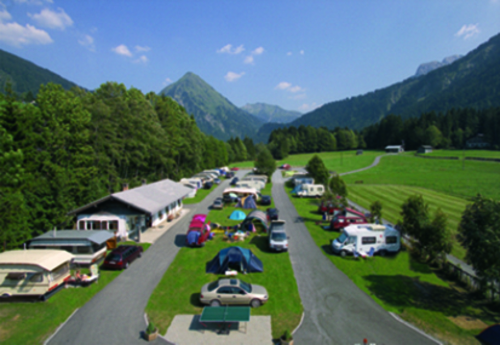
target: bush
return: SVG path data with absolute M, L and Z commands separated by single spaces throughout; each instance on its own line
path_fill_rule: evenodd
M 285 331 L 281 338 L 286 341 L 294 340 L 293 339 L 293 337 L 289 331 L 290 330 L 285 330 Z
M 150 321 L 146 330 L 146 334 L 151 334 L 155 332 L 156 332 L 156 326 L 151 322 Z

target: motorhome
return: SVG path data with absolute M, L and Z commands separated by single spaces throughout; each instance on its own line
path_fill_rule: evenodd
M 366 216 L 362 213 L 353 209 L 349 208 L 345 208 L 345 210 L 335 209 L 333 214 L 335 214 L 330 223 L 330 230 L 339 230 L 353 224 L 367 224 L 368 222 Z
M 323 195 L 325 191 L 324 185 L 320 184 L 302 184 L 299 191 L 297 191 L 297 196 L 302 197 L 319 197 Z
M 44 250 L 31 249 L 27 250 L 13 250 L 0 253 L 0 297 L 26 296 L 40 296 L 42 300 L 54 292 L 66 282 L 70 277 L 70 262 L 75 256 L 63 250 Z
M 235 186 L 238 188 L 251 188 L 255 189 L 259 191 L 263 189 L 265 186 L 264 182 L 256 180 L 239 180 L 236 184 Z
M 304 184 L 314 184 L 314 178 L 310 177 L 303 176 L 299 177 L 295 177 L 293 178 L 293 182 L 294 186 L 296 186 Z
M 226 188 L 223 193 L 223 198 L 225 196 L 224 195 L 233 194 L 241 198 L 250 195 L 252 195 L 257 202 L 259 199 L 258 193 L 256 189 L 252 188 L 235 188 L 229 187 L 231 188 Z
M 184 178 L 179 181 L 182 184 L 188 183 L 196 186 L 197 189 L 201 189 L 203 187 L 203 183 L 201 179 L 199 178 Z
M 242 181 L 245 180 L 250 180 L 255 181 L 255 180 L 264 182 L 265 185 L 268 181 L 268 177 L 265 175 L 260 175 L 250 174 L 248 175 L 247 175 L 241 179 Z
M 344 257 L 348 254 L 352 254 L 356 253 L 362 255 L 370 252 L 383 256 L 389 253 L 395 253 L 399 251 L 401 246 L 400 232 L 389 225 L 369 224 L 363 225 L 351 225 L 344 228 L 341 235 L 332 242 L 332 246 L 333 252 L 339 254 Z
M 214 176 L 214 178 L 216 178 L 220 177 L 221 174 L 219 170 L 204 170 L 203 173 L 208 173 Z
M 105 256 L 107 248 L 106 242 L 116 237 L 112 231 L 102 230 L 53 230 L 34 238 L 29 241 L 29 249 L 35 249 L 52 250 L 56 249 L 64 250 L 74 255 L 74 262 L 81 265 L 89 265 L 101 262 Z

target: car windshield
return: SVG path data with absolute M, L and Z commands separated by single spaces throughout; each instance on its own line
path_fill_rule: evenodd
M 240 287 L 246 291 L 246 292 L 251 293 L 252 289 L 252 288 L 251 284 L 245 282 L 240 280 Z
M 287 238 L 286 233 L 282 232 L 273 232 L 271 235 L 271 239 L 274 241 L 285 241 Z
M 120 261 L 121 257 L 120 255 L 111 253 L 111 254 L 108 255 L 106 259 L 108 261 Z
M 338 242 L 340 243 L 344 243 L 347 238 L 347 235 L 344 233 L 342 233 L 337 239 Z
M 280 230 L 284 230 L 285 228 L 285 227 L 284 223 L 272 223 L 271 228 L 273 229 L 270 231 Z
M 218 288 L 219 284 L 219 281 L 217 281 L 210 283 L 208 286 L 208 290 L 211 291 L 216 290 L 214 289 Z

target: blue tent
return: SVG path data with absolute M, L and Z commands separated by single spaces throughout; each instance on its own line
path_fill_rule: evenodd
M 497 324 L 490 326 L 482 331 L 476 338 L 482 342 L 484 344 L 492 345 L 496 344 L 500 344 L 500 324 Z
M 215 258 L 206 264 L 206 273 L 223 274 L 230 269 L 235 269 L 241 272 L 246 272 L 250 273 L 255 272 L 263 272 L 263 265 L 261 261 L 248 249 L 235 246 L 236 247 L 230 247 L 222 250 L 214 257 Z
M 252 196 L 248 196 L 246 197 L 241 199 L 238 203 L 236 207 L 238 207 L 246 209 L 256 209 L 257 207 L 255 201 L 255 200 Z
M 246 218 L 246 214 L 243 212 L 239 210 L 236 210 L 232 212 L 232 213 L 229 217 L 229 219 L 234 220 L 244 220 Z

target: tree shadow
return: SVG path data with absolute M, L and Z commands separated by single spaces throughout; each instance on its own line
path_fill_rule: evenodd
M 269 241 L 268 236 L 254 236 L 249 243 L 255 245 L 261 252 L 268 253 L 277 253 L 269 248 Z
M 414 271 L 414 272 L 427 274 L 432 273 L 432 271 L 429 266 L 428 264 L 422 263 L 415 259 L 410 256 L 412 255 L 409 255 L 409 266 L 410 270 Z
M 176 235 L 174 243 L 176 246 L 182 248 L 182 247 L 186 247 L 186 235 L 184 234 L 179 234 L 177 235 Z

